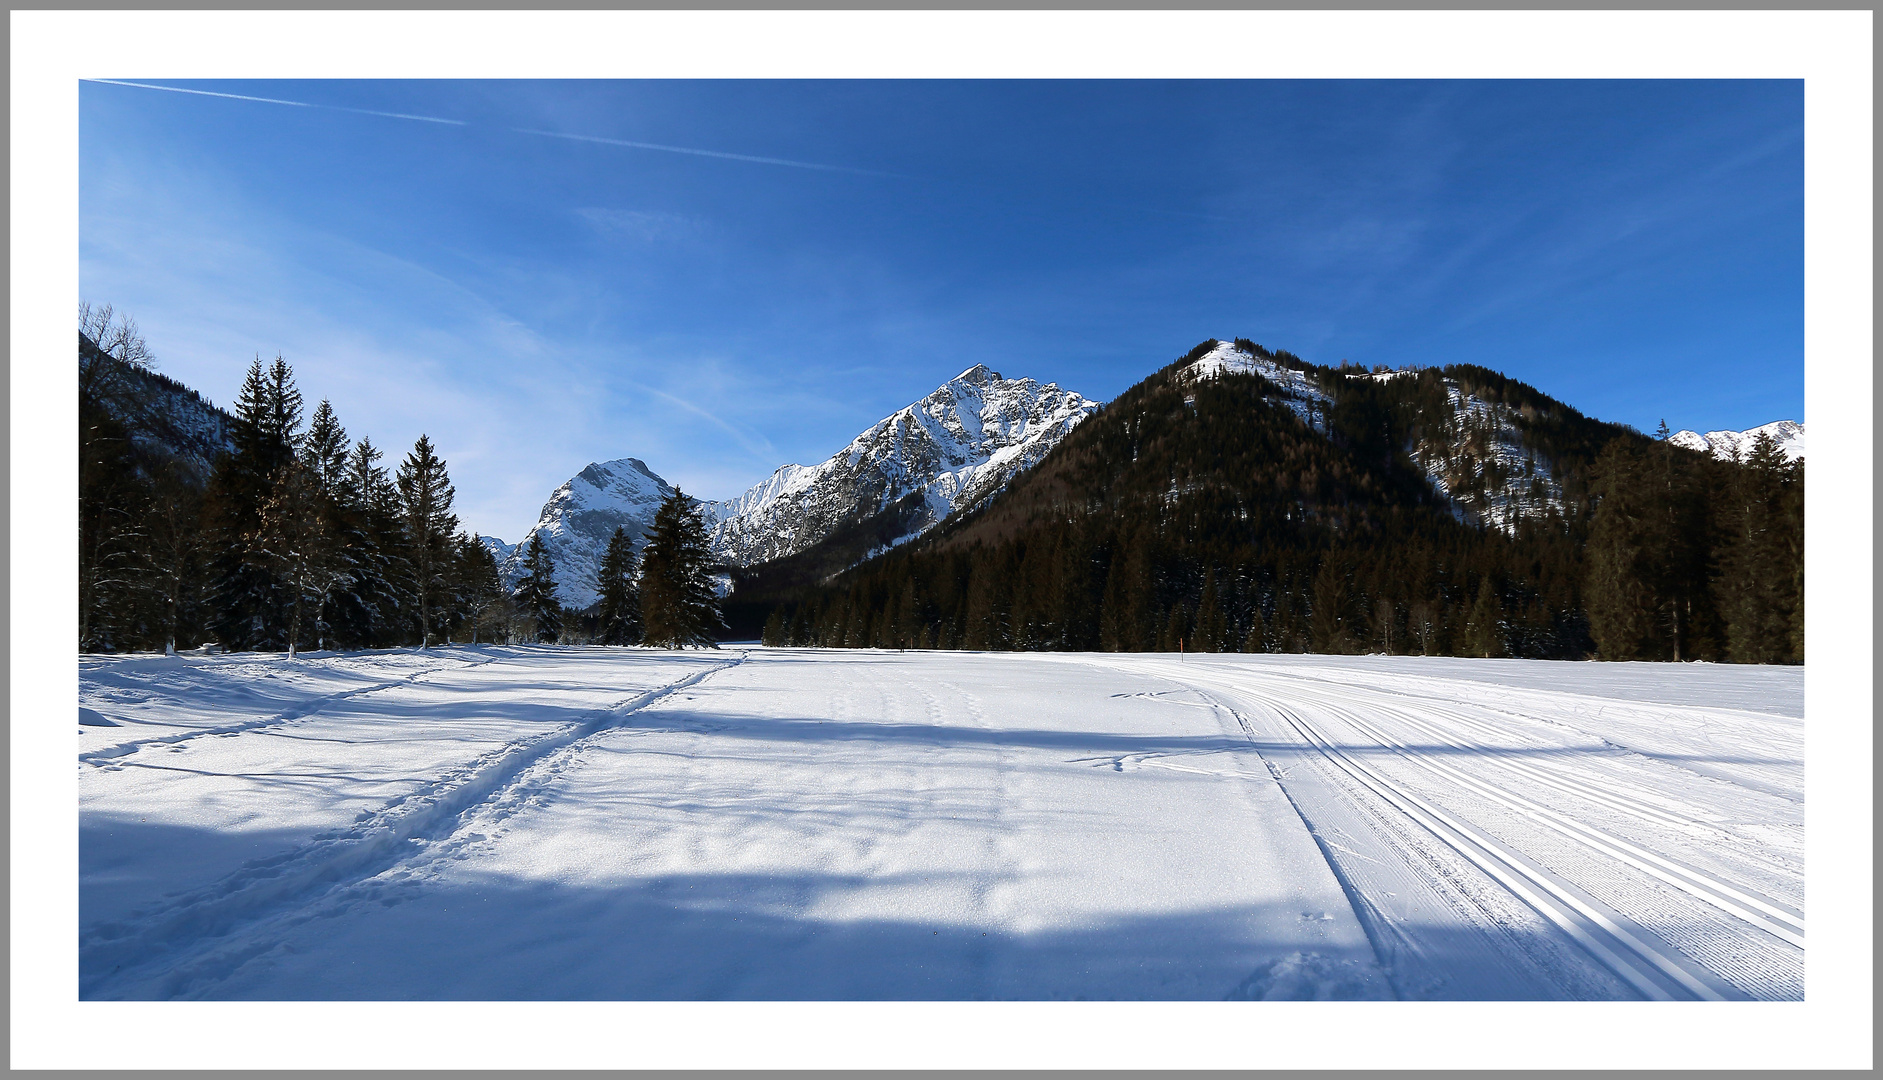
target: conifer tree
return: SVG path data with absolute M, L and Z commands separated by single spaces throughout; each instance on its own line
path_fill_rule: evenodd
M 1227 625 L 1219 604 L 1216 575 L 1213 568 L 1206 572 L 1204 587 L 1199 604 L 1194 635 L 1194 649 L 1198 652 L 1222 652 L 1229 646 Z
M 1803 484 L 1797 480 L 1798 468 L 1787 463 L 1776 442 L 1763 431 L 1756 436 L 1751 453 L 1730 480 L 1721 500 L 1726 503 L 1722 524 L 1727 535 L 1716 588 L 1727 630 L 1729 659 L 1741 663 L 1802 662 L 1802 650 L 1794 647 L 1793 625 L 1803 597 L 1798 587 L 1802 571 L 1802 500 L 1791 497 Z
M 1333 555 L 1323 558 L 1314 579 L 1309 628 L 1312 650 L 1321 653 L 1344 653 L 1352 651 L 1352 636 L 1349 629 L 1349 607 L 1351 599 L 1347 568 Z
M 337 502 L 342 501 L 348 465 L 349 440 L 345 430 L 338 421 L 328 400 L 323 399 L 316 408 L 302 446 L 302 460 L 310 471 L 324 499 Z
M 450 511 L 454 496 L 444 460 L 437 456 L 427 436 L 422 434 L 401 464 L 397 479 L 418 607 L 418 619 L 422 646 L 430 647 L 434 611 L 445 598 L 453 565 L 452 539 L 457 527 L 457 519 Z
M 631 541 L 623 528 L 617 526 L 599 565 L 597 577 L 599 636 L 604 645 L 631 645 L 640 643 L 643 633 L 638 584 L 635 580 L 637 559 Z
M 274 576 L 281 568 L 272 551 L 257 550 L 252 545 L 273 534 L 261 517 L 294 460 L 300 439 L 301 400 L 289 366 L 280 356 L 265 370 L 258 357 L 249 368 L 235 405 L 234 450 L 223 458 L 211 483 L 212 598 L 217 609 L 216 632 L 228 648 L 253 648 L 283 645 L 288 632 L 281 619 L 296 607 L 284 601 L 282 583 Z
M 714 566 L 703 520 L 691 501 L 677 489 L 659 507 L 643 553 L 640 596 L 646 643 L 663 648 L 716 647 L 716 635 L 724 629 L 716 585 L 711 575 Z M 867 619 L 852 630 L 860 636 L 854 644 L 863 644 L 860 635 L 868 630 Z
M 1467 621 L 1465 635 L 1469 655 L 1485 657 L 1498 657 L 1504 654 L 1500 604 L 1489 576 L 1482 577 L 1476 599 Z
M 277 472 L 271 491 L 260 507 L 255 529 L 244 538 L 248 560 L 264 569 L 273 582 L 272 595 L 280 610 L 276 617 L 290 659 L 298 652 L 306 613 L 311 605 L 316 611 L 325 596 L 333 570 L 325 526 L 319 504 L 318 482 L 311 471 L 292 459 Z
M 397 490 L 386 469 L 379 464 L 383 454 L 364 436 L 348 455 L 342 497 L 348 513 L 358 522 L 358 548 L 352 559 L 356 579 L 335 617 L 358 643 L 376 645 L 395 644 L 404 640 L 411 620 L 406 614 L 411 598 L 403 527 Z
M 515 593 L 515 601 L 521 615 L 533 624 L 537 642 L 553 642 L 559 639 L 562 630 L 563 612 L 556 595 L 553 561 L 543 546 L 539 535 L 532 531 L 526 550 L 522 575 L 518 580 Z
M 469 624 L 472 644 L 479 643 L 479 631 L 487 618 L 504 599 L 501 577 L 494 554 L 478 535 L 473 533 L 470 537 L 458 537 L 456 577 L 466 620 Z

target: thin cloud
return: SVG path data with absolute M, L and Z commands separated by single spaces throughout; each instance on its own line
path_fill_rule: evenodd
M 888 178 L 906 178 L 900 174 L 850 167 L 676 146 L 530 129 L 512 128 L 516 133 L 622 147 L 651 150 L 747 162 Z
M 254 102 L 347 112 L 357 114 L 444 124 L 456 126 L 469 126 L 465 121 L 419 115 L 387 112 L 343 106 L 331 105 L 167 86 L 111 79 L 87 79 L 81 81 L 104 84 L 166 91 L 171 92 Z
M 770 463 L 776 458 L 776 452 L 770 442 L 761 438 L 756 445 L 747 434 L 711 412 L 672 394 L 638 382 L 624 381 L 626 385 L 660 398 L 706 420 L 726 432 L 743 448 L 756 458 Z
M 907 178 L 894 173 L 852 167 L 703 149 L 533 129 L 511 128 L 514 133 L 606 145 L 812 170 L 891 178 Z M 245 101 L 347 112 L 356 114 L 461 126 L 472 126 L 467 121 L 238 94 L 176 87 L 113 79 L 89 79 L 81 81 Z

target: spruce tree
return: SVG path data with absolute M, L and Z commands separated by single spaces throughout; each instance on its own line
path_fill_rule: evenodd
M 422 434 L 402 463 L 397 478 L 418 608 L 417 614 L 422 646 L 430 647 L 434 612 L 445 598 L 453 563 L 452 539 L 457 527 L 457 519 L 450 511 L 454 496 L 444 460 L 437 456 L 427 436 Z
M 1205 582 L 1198 609 L 1194 634 L 1194 652 L 1222 652 L 1230 648 L 1227 625 L 1219 604 L 1216 576 L 1213 568 L 1206 572 Z
M 716 635 L 725 627 L 719 611 L 718 592 L 712 574 L 714 565 L 702 517 L 689 499 L 677 489 L 661 503 L 643 553 L 640 597 L 646 643 L 665 648 L 716 647 Z M 866 621 L 852 631 L 859 637 L 868 630 Z
M 456 579 L 466 621 L 469 625 L 472 644 L 478 644 L 480 629 L 492 612 L 505 599 L 501 578 L 494 554 L 476 533 L 458 537 Z
M 1469 655 L 1485 657 L 1498 657 L 1504 655 L 1502 613 L 1496 592 L 1488 575 L 1481 578 L 1476 600 L 1467 621 L 1465 635 Z
M 212 548 L 212 594 L 216 612 L 216 632 L 226 647 L 238 649 L 283 646 L 288 631 L 281 618 L 295 608 L 280 594 L 287 591 L 275 575 L 282 567 L 272 550 L 259 550 L 252 545 L 272 534 L 262 520 L 263 508 L 276 498 L 276 487 L 286 479 L 285 469 L 295 462 L 300 439 L 301 399 L 286 361 L 279 357 L 266 369 L 257 357 L 249 368 L 235 405 L 234 450 L 222 458 L 210 486 L 209 528 Z
M 608 645 L 631 645 L 640 643 L 643 631 L 638 584 L 635 580 L 637 559 L 631 541 L 622 527 L 616 527 L 599 566 L 597 576 L 599 636 L 602 643 Z
M 535 637 L 538 642 L 554 642 L 560 637 L 564 613 L 556 596 L 553 561 L 544 547 L 538 534 L 532 531 L 526 549 L 522 575 L 518 580 L 514 596 L 520 614 L 533 624 Z

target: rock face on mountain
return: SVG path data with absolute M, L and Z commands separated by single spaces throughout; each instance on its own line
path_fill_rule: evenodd
M 1668 442 L 1724 459 L 1729 458 L 1736 452 L 1742 460 L 1750 455 L 1754 441 L 1760 433 L 1768 434 L 1776 442 L 1788 461 L 1795 461 L 1805 456 L 1805 429 L 1802 423 L 1789 420 L 1781 420 L 1743 431 L 1720 430 L 1707 432 L 1703 435 L 1689 430 L 1682 430 L 1670 436 Z
M 912 496 L 921 501 L 903 520 L 904 534 L 890 540 L 890 546 L 920 535 L 958 509 L 968 508 L 1001 490 L 1014 476 L 1037 462 L 1069 432 L 1101 406 L 1075 393 L 1030 379 L 1008 380 L 981 364 L 966 370 L 927 396 L 870 427 L 836 455 L 815 466 L 787 465 L 739 497 L 704 506 L 715 549 L 728 564 L 742 567 L 798 553 L 851 524 L 871 517 Z
M 596 575 L 602 556 L 616 527 L 624 528 L 639 552 L 661 502 L 675 489 L 635 457 L 593 463 L 555 490 L 543 509 L 539 522 L 510 549 L 501 568 L 505 582 L 513 585 L 522 572 L 522 564 L 532 535 L 540 538 L 554 565 L 558 600 L 568 608 L 585 608 L 597 600 Z

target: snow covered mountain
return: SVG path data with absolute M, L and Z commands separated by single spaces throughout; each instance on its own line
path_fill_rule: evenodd
M 1561 404 L 1535 394 L 1536 401 L 1513 401 L 1454 375 L 1430 369 L 1408 369 L 1353 373 L 1315 369 L 1286 353 L 1272 353 L 1246 340 L 1218 342 L 1180 371 L 1180 377 L 1197 380 L 1232 374 L 1255 374 L 1271 384 L 1271 397 L 1316 430 L 1325 432 L 1325 412 L 1340 396 L 1348 379 L 1364 379 L 1382 385 L 1412 434 L 1403 448 L 1437 493 L 1450 504 L 1456 517 L 1512 532 L 1522 520 L 1562 512 L 1562 484 L 1553 458 L 1536 434 L 1539 424 L 1560 418 L 1547 415 Z
M 715 548 L 730 565 L 747 566 L 793 554 L 816 544 L 844 526 L 871 517 L 912 496 L 922 503 L 905 521 L 906 532 L 891 545 L 915 538 L 956 510 L 970 507 L 1000 491 L 1015 475 L 1039 461 L 1058 441 L 1101 406 L 1053 383 L 1042 385 L 1031 379 L 1008 380 L 984 365 L 975 365 L 925 397 L 872 426 L 831 458 L 814 466 L 788 465 L 735 499 L 704 505 Z
M 499 538 L 491 536 L 480 536 L 479 538 L 485 547 L 492 552 L 493 556 L 501 569 L 516 550 L 519 545 L 509 544 Z
M 1789 462 L 1805 457 L 1805 429 L 1802 423 L 1789 420 L 1781 420 L 1743 431 L 1720 430 L 1708 432 L 1703 435 L 1690 430 L 1681 430 L 1668 438 L 1670 443 L 1705 453 L 1723 459 L 1732 457 L 1736 451 L 1742 459 L 1750 455 L 1753 443 L 1758 434 L 1766 433 L 1776 441 Z
M 558 600 L 568 608 L 585 608 L 597 600 L 595 580 L 600 560 L 616 527 L 624 528 L 639 552 L 661 502 L 675 489 L 635 457 L 591 464 L 556 489 L 544 506 L 538 523 L 508 551 L 500 568 L 506 584 L 511 585 L 523 574 L 522 565 L 531 537 L 539 536 L 554 565 Z

